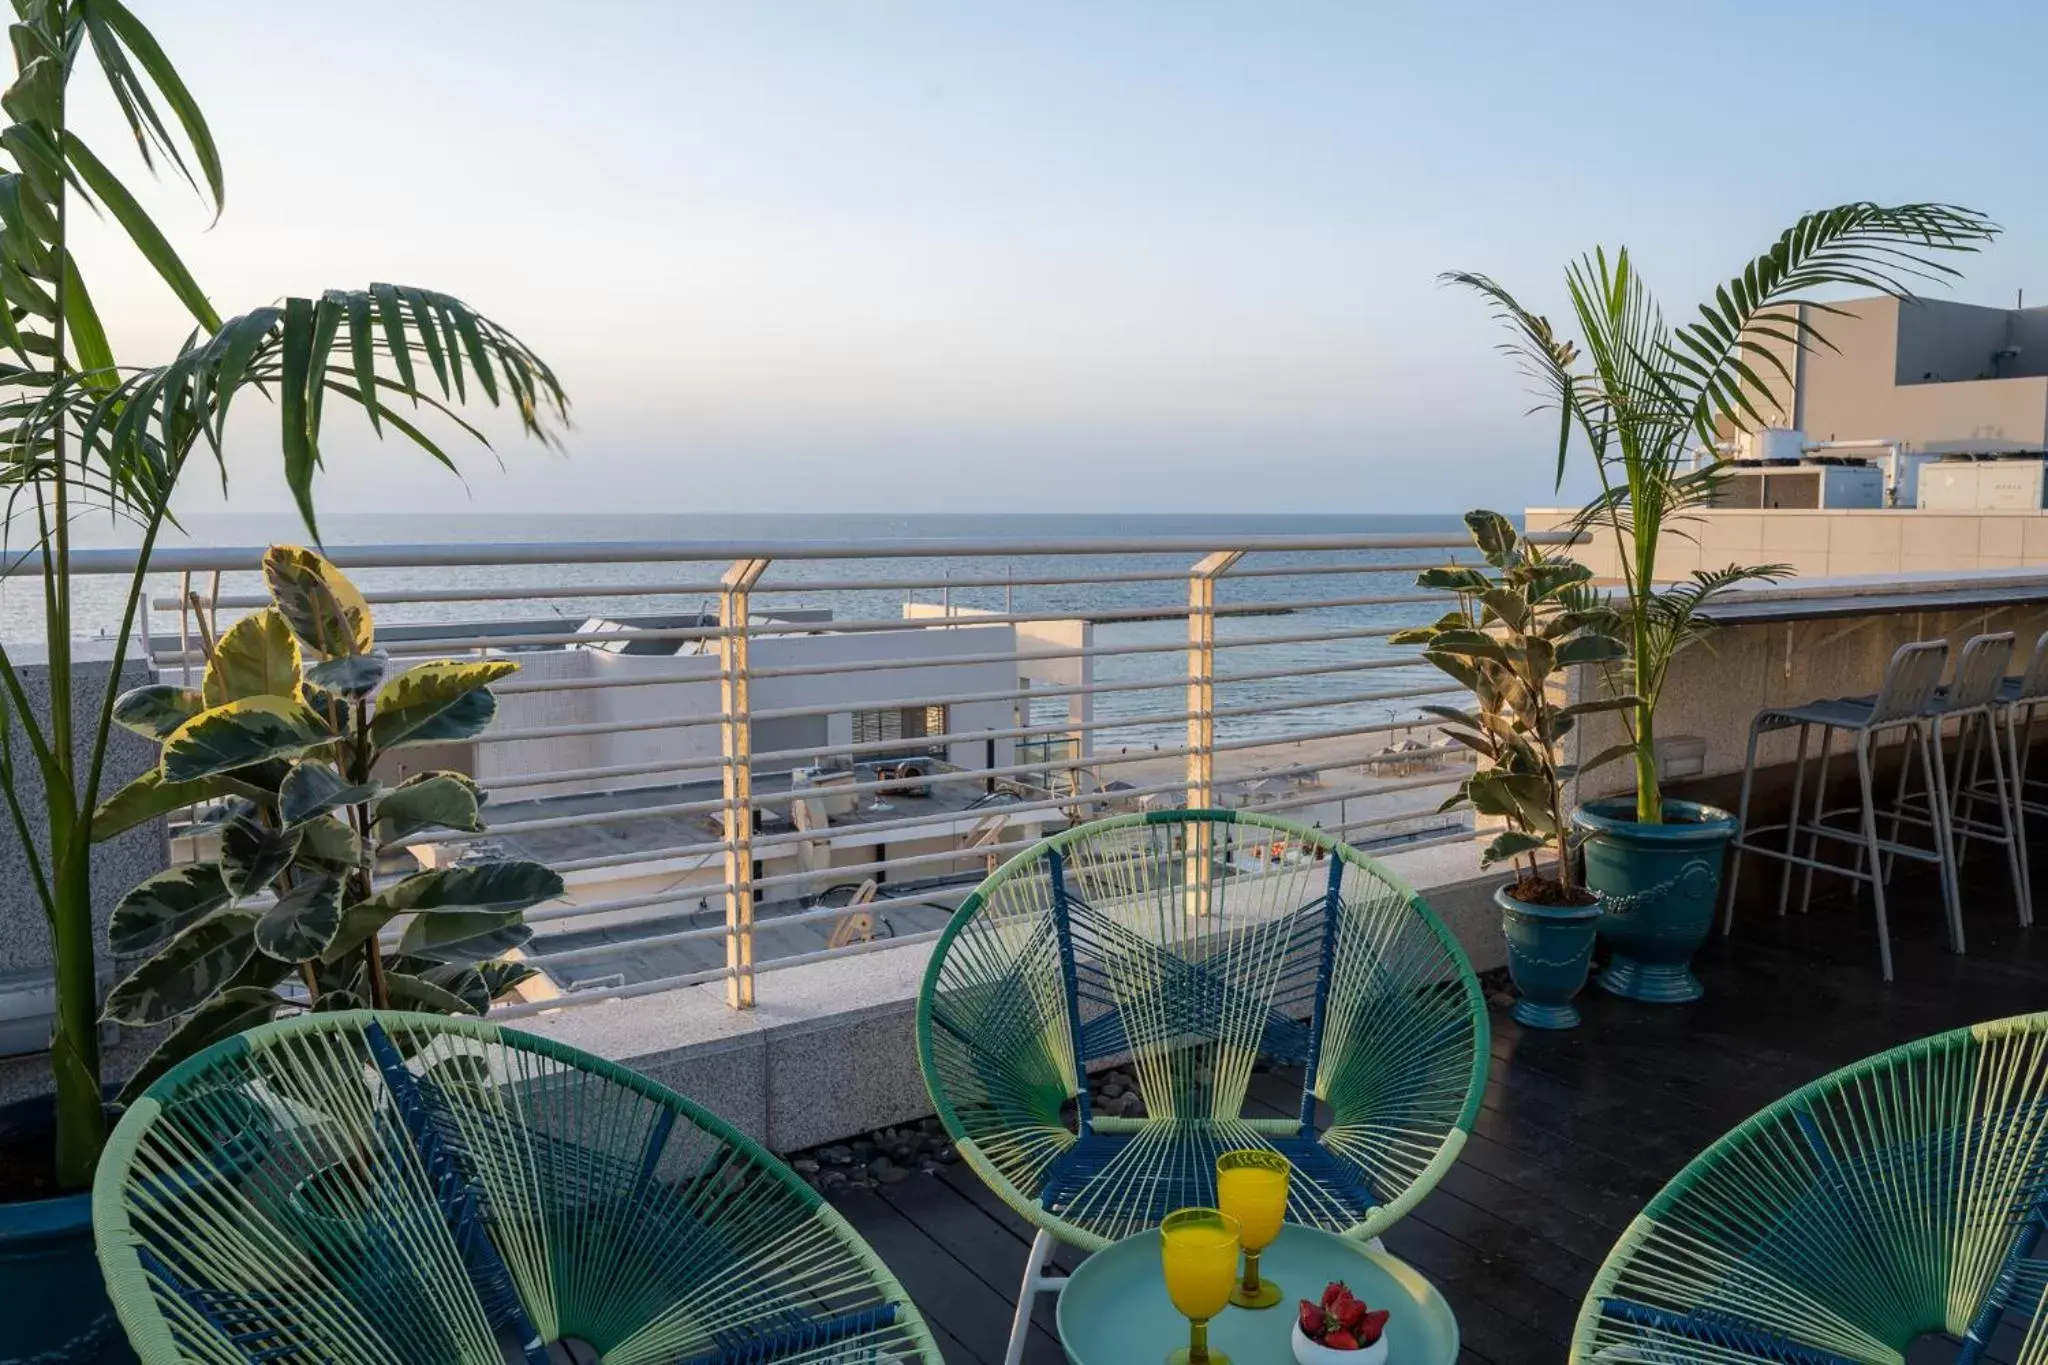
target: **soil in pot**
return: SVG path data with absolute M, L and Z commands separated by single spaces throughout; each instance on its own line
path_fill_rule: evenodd
M 1524 904 L 1565 908 L 1581 907 L 1596 904 L 1598 897 L 1582 887 L 1574 887 L 1569 892 L 1555 879 L 1532 876 L 1525 873 L 1508 888 L 1508 894 Z

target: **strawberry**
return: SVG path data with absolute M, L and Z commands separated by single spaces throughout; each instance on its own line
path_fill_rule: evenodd
M 1378 1341 L 1383 1333 L 1391 1312 L 1388 1309 L 1369 1311 L 1365 1316 L 1363 1322 L 1356 1330 L 1358 1338 L 1362 1345 L 1370 1346 Z
M 1332 1349 L 1347 1351 L 1360 1349 L 1360 1341 L 1349 1332 L 1339 1329 L 1328 1334 L 1322 1344 Z
M 1366 1305 L 1361 1301 L 1347 1293 L 1337 1303 L 1332 1310 L 1344 1330 L 1354 1335 L 1359 1335 L 1370 1315 Z
M 1328 1310 L 1339 1298 L 1349 1294 L 1348 1288 L 1343 1281 L 1331 1281 L 1326 1287 L 1321 1298 L 1321 1305 Z
M 1300 1329 L 1304 1335 L 1314 1339 L 1319 1339 L 1325 1329 L 1325 1314 L 1321 1306 L 1304 1299 L 1299 1301 L 1298 1322 Z

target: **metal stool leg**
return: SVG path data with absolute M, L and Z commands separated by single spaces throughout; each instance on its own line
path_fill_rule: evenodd
M 1813 811 L 1812 824 L 1817 827 L 1823 822 L 1834 727 L 1822 725 L 1822 742 Z M 1804 868 L 1799 909 L 1802 914 L 1807 913 L 1813 884 L 1814 870 L 1813 863 L 1818 860 L 1821 836 L 1809 831 L 1805 857 L 1809 860 Z M 1784 914 L 1784 903 L 1781 898 L 1779 913 Z M 1795 810 L 1793 818 L 1796 824 L 1797 814 Z
M 1940 724 L 1938 718 L 1931 724 L 1923 720 L 1919 725 L 1920 741 L 1932 784 L 1929 793 L 1930 816 L 1941 875 L 1945 902 L 1951 927 L 1950 949 L 1960 955 L 1966 951 L 1955 863 L 1953 831 L 1948 820 L 1949 794 L 1943 748 L 1938 733 L 1931 733 Z
M 1856 737 L 1856 756 L 1862 807 L 1861 816 L 1864 845 L 1869 855 L 1872 878 L 1872 889 L 1882 977 L 1888 983 L 1894 978 L 1883 882 L 1878 874 L 1880 853 L 1878 839 L 1869 747 L 1870 735 L 1868 731 L 1859 731 Z
M 1802 806 L 1807 763 L 1807 752 L 1811 726 L 1803 721 L 1800 725 L 1795 764 L 1795 782 L 1790 802 L 1784 845 L 1787 856 L 1781 872 L 1778 900 L 1778 914 L 1782 916 L 1789 897 L 1799 823 L 1799 812 Z M 1749 764 L 1753 767 L 1756 729 L 1753 721 Z M 1747 794 L 1748 776 L 1746 772 L 1745 783 L 1745 799 Z
M 1722 923 L 1722 936 L 1731 935 L 1737 890 L 1743 864 L 1742 831 L 1746 830 L 1753 780 L 1761 717 L 1752 720 L 1749 730 L 1745 762 L 1737 812 L 1738 834 L 1729 873 Z M 1802 724 L 1800 745 L 1801 757 L 1800 768 L 1803 772 L 1805 728 Z M 1794 804 L 1796 810 L 1797 799 L 1796 778 Z M 1784 892 L 1781 884 L 1781 905 L 1784 898 Z M 1785 869 L 1789 879 L 1790 863 Z
M 2023 928 L 2030 918 L 2026 875 L 2022 867 L 2020 841 L 2017 831 L 2016 792 L 2008 786 L 2005 763 L 1996 740 L 1992 715 L 1986 713 L 1981 719 L 1980 733 L 1984 741 L 1993 775 L 1998 808 L 2015 898 L 2017 921 Z
M 2022 886 L 2023 927 L 2032 925 L 2031 860 L 2026 831 L 2026 799 L 2017 728 L 2017 706 L 2006 706 L 2003 711 L 2002 718 L 2008 770 L 2012 779 L 2011 806 L 2014 823 L 2014 836 L 2019 852 Z

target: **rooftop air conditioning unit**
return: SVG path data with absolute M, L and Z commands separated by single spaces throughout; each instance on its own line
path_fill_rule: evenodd
M 1985 455 L 1945 455 L 1919 468 L 1917 505 L 1923 509 L 1959 511 L 2040 510 L 2048 506 L 2048 456 L 2036 451 Z

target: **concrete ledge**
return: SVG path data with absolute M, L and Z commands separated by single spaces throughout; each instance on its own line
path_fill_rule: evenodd
M 914 1033 L 916 998 L 932 945 L 918 944 L 766 973 L 759 979 L 759 1005 L 745 1013 L 727 1007 L 722 983 L 520 1018 L 508 1026 L 547 1036 L 631 1067 L 695 1100 L 778 1152 L 789 1152 L 929 1115 L 933 1109 L 918 1065 Z M 1475 849 L 1461 844 L 1387 856 L 1385 863 L 1417 889 L 1458 939 L 1478 972 L 1505 964 L 1493 891 L 1505 874 L 1474 875 Z

